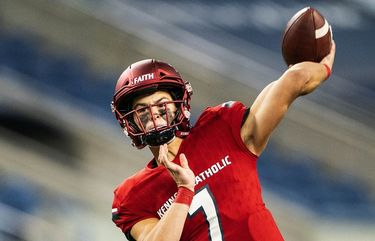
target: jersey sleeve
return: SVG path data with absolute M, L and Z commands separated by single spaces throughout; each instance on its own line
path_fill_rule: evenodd
M 242 103 L 238 101 L 229 101 L 214 107 L 210 107 L 206 109 L 203 115 L 203 119 L 207 119 L 207 121 L 212 120 L 211 118 L 215 116 L 219 118 L 224 121 L 231 130 L 233 137 L 240 148 L 251 155 L 257 157 L 257 155 L 253 154 L 245 145 L 241 137 L 241 128 L 246 118 L 249 113 L 250 109 Z
M 213 117 L 218 117 L 226 122 L 227 124 L 232 130 L 234 134 L 239 134 L 244 120 L 245 115 L 248 113 L 249 109 L 244 105 L 240 102 L 236 101 L 229 101 L 214 107 L 208 107 L 204 112 L 200 118 L 204 121 L 211 121 Z
M 132 197 L 130 194 L 120 187 L 114 191 L 114 198 L 112 206 L 112 221 L 121 229 L 123 233 L 128 234 L 133 226 L 138 222 L 145 219 L 150 218 L 158 218 L 154 214 L 144 209 L 145 205 L 142 205 L 143 202 L 135 197 Z
M 239 132 L 244 119 L 245 114 L 248 109 L 244 104 L 238 101 L 229 101 L 224 103 L 213 108 L 213 111 L 217 112 L 218 115 L 234 129 Z
M 240 130 L 244 116 L 247 112 L 250 109 L 238 101 L 229 101 L 224 103 L 223 103 L 214 107 L 207 107 L 201 115 L 198 120 L 198 122 L 203 123 L 208 122 L 206 121 L 211 121 L 213 117 L 218 117 L 218 116 L 234 129 L 239 130 Z

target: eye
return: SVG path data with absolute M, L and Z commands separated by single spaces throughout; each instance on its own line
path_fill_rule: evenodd
M 139 114 L 144 114 L 148 111 L 147 108 L 148 107 L 143 107 L 135 110 L 137 111 L 136 112 Z
M 165 116 L 166 112 L 165 108 L 161 108 L 163 109 L 159 109 L 159 114 L 163 116 L 164 114 Z

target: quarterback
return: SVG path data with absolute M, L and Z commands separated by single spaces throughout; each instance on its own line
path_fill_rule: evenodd
M 116 86 L 112 104 L 112 109 L 125 134 L 130 137 L 134 146 L 140 149 L 148 146 L 154 157 L 144 168 L 127 179 L 115 189 L 112 210 L 112 219 L 129 240 L 206 241 L 279 241 L 283 238 L 270 212 L 263 201 L 256 167 L 258 158 L 264 149 L 273 131 L 281 120 L 294 100 L 299 97 L 310 93 L 329 77 L 333 65 L 335 53 L 334 42 L 330 52 L 320 63 L 310 62 L 302 62 L 289 67 L 281 76 L 263 89 L 249 108 L 236 100 L 206 108 L 192 128 L 189 124 L 192 88 L 170 64 L 150 59 L 140 61 L 130 65 L 119 78 Z

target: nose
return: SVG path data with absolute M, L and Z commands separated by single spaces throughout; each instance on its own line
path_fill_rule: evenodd
M 152 106 L 151 109 L 151 113 L 154 118 L 160 118 L 161 116 L 159 109 L 157 106 Z

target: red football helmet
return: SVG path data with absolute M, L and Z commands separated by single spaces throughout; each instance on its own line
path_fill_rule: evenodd
M 129 136 L 132 140 L 133 145 L 140 149 L 147 145 L 154 146 L 161 145 L 168 142 L 174 138 L 174 136 L 183 137 L 189 134 L 190 128 L 190 98 L 192 94 L 192 89 L 190 83 L 183 80 L 181 76 L 174 67 L 166 63 L 152 59 L 147 59 L 135 63 L 129 66 L 121 75 L 117 82 L 111 106 L 116 118 L 123 129 L 125 134 Z M 163 103 L 163 113 L 167 112 L 167 105 L 173 103 L 177 109 L 172 120 L 169 120 L 167 115 L 167 125 L 160 127 L 156 126 L 154 116 L 152 119 L 154 126 L 151 130 L 146 131 L 144 126 L 138 126 L 135 121 L 135 118 L 139 120 L 138 110 L 134 110 L 132 105 L 135 98 L 152 93 L 159 90 L 167 91 L 171 94 L 173 101 Z M 160 104 L 150 105 L 146 107 L 151 114 L 153 105 L 160 108 Z

